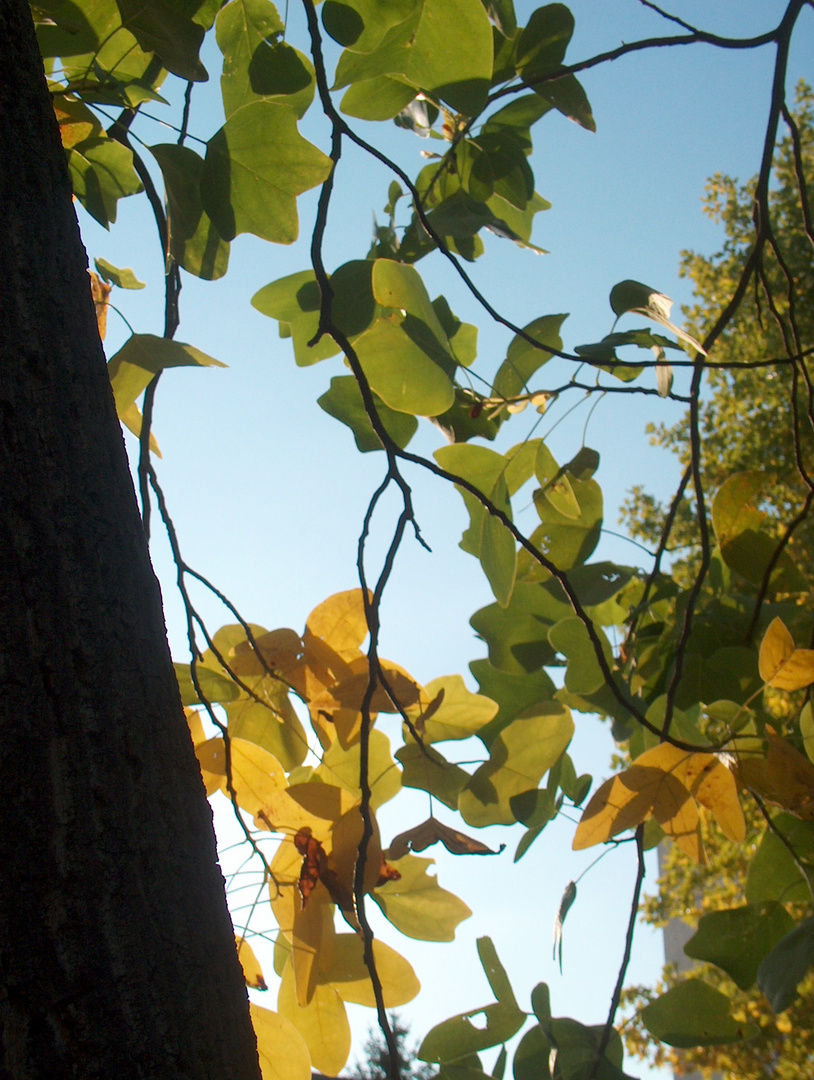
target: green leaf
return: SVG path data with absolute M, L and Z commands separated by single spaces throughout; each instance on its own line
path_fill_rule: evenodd
M 805 751 L 810 760 L 814 763 L 814 711 L 810 701 L 804 705 L 799 717 L 799 725 Z
M 434 747 L 426 746 L 423 750 L 415 741 L 410 741 L 397 751 L 396 758 L 402 766 L 402 782 L 404 786 L 426 791 L 453 810 L 457 810 L 459 794 L 470 779 L 470 775 L 460 767 L 449 762 Z
M 546 789 L 528 790 L 512 797 L 510 801 L 511 810 L 517 821 L 532 829 L 541 828 L 556 816 L 558 809 L 552 792 Z
M 697 931 L 684 946 L 685 954 L 695 959 L 710 962 L 725 970 L 741 990 L 748 990 L 754 983 L 762 960 L 779 941 L 794 928 L 794 921 L 782 905 L 773 901 L 731 909 L 708 912 L 700 918 Z
M 552 106 L 536 94 L 531 94 L 516 98 L 490 117 L 483 126 L 482 131 L 486 133 L 499 132 L 508 130 L 513 132 L 526 154 L 532 153 L 532 142 L 530 132 L 531 125 L 549 112 Z
M 555 653 L 548 639 L 548 628 L 573 613 L 570 605 L 559 599 L 543 585 L 517 582 L 509 606 L 504 608 L 494 604 L 480 610 L 471 617 L 470 622 L 476 633 L 488 644 L 490 661 L 495 667 L 517 675 L 532 671 L 554 661 Z
M 550 992 L 547 984 L 542 982 L 536 985 L 531 993 L 531 1001 L 532 1009 L 542 1028 L 546 1031 L 550 1028 L 551 1020 Z
M 198 55 L 206 29 L 178 9 L 179 5 L 172 0 L 117 0 L 123 25 L 132 32 L 142 49 L 149 52 L 155 52 L 169 71 L 183 79 L 191 81 L 207 81 L 208 75 Z
M 580 507 L 564 469 L 560 469 L 551 452 L 542 440 L 538 448 L 535 465 L 535 473 L 541 485 L 540 496 L 548 500 L 553 507 L 563 516 L 573 520 L 580 517 Z M 539 496 L 535 491 L 535 499 Z
M 433 416 L 448 411 L 454 400 L 454 390 L 451 375 L 440 362 L 445 355 L 438 344 L 436 353 L 433 347 L 434 337 L 427 331 L 428 336 L 418 344 L 407 331 L 426 326 L 415 318 L 413 327 L 401 316 L 397 314 L 387 318 L 380 318 L 354 342 L 354 346 L 361 365 L 372 387 L 387 405 L 396 411 L 414 415 Z
M 478 736 L 487 747 L 503 727 L 520 714 L 540 701 L 551 700 L 554 696 L 555 688 L 547 672 L 541 669 L 529 672 L 522 670 L 518 673 L 512 673 L 501 670 L 485 659 L 472 661 L 470 668 L 482 691 L 499 705 L 499 711 L 495 718 L 477 732 Z M 501 612 L 498 605 L 493 606 Z
M 142 184 L 134 170 L 132 152 L 120 143 L 107 137 L 91 137 L 78 143 L 67 151 L 67 161 L 75 196 L 93 218 L 106 229 L 116 220 L 118 199 L 141 192 Z
M 556 1018 L 551 1021 L 547 1033 L 554 1047 L 554 1061 L 555 1075 L 563 1080 L 585 1080 L 591 1073 L 604 1031 L 604 1025 L 586 1026 L 570 1018 Z M 633 1080 L 622 1071 L 623 1050 L 620 1035 L 613 1028 L 606 1051 L 595 1073 L 595 1080 Z
M 532 14 L 528 24 L 521 32 L 517 47 L 517 69 L 526 82 L 558 70 L 561 65 L 574 30 L 574 19 L 570 10 L 564 4 L 554 3 L 537 9 Z
M 456 110 L 470 116 L 476 116 L 485 104 L 492 68 L 492 30 L 480 0 L 418 0 L 410 18 L 389 30 L 376 48 L 369 52 L 345 51 L 340 58 L 336 71 L 335 89 L 383 75 L 400 75 L 432 97 L 440 97 Z M 456 48 L 448 48 L 453 40 Z
M 587 560 L 597 545 L 601 532 L 603 513 L 602 491 L 595 480 L 581 481 L 574 479 L 570 485 L 580 508 L 580 518 L 572 519 L 562 514 L 546 499 L 534 500 L 542 521 L 541 527 L 533 533 L 532 540 L 559 569 L 568 570 Z
M 691 336 L 669 321 L 673 301 L 665 295 L 640 282 L 628 279 L 615 285 L 610 293 L 610 306 L 618 318 L 628 312 L 640 314 L 665 327 L 696 351 L 707 355 L 701 345 Z
M 160 144 L 149 148 L 162 170 L 167 201 L 170 242 L 170 253 L 179 265 L 195 276 L 207 280 L 217 280 L 227 272 L 229 258 L 229 245 L 220 235 L 203 208 L 200 195 L 200 179 L 204 164 L 203 158 L 187 147 L 174 144 Z
M 468 824 L 478 827 L 490 824 L 511 824 L 516 820 L 511 808 L 511 798 L 524 791 L 535 788 L 546 771 L 552 767 L 569 744 L 574 732 L 574 724 L 569 709 L 557 702 L 545 702 L 534 707 L 533 714 L 511 720 L 490 745 L 490 760 L 478 768 L 459 798 L 459 811 Z
M 120 416 L 131 406 L 157 373 L 168 367 L 189 366 L 211 366 L 224 367 L 225 365 L 190 345 L 148 334 L 131 335 L 122 347 L 108 362 L 108 372 L 115 397 L 117 412 Z
M 350 86 L 341 100 L 340 108 L 346 115 L 361 119 L 373 121 L 382 121 L 394 118 L 408 106 L 416 96 L 417 91 L 415 86 L 397 77 L 385 75 L 357 82 Z
M 231 240 L 240 233 L 248 232 L 273 242 L 292 243 L 298 236 L 296 196 L 325 181 L 331 170 L 332 161 L 298 133 L 294 110 L 269 100 L 259 100 L 246 105 L 236 111 L 209 142 L 201 182 L 201 196 L 204 208 L 224 239 Z
M 506 359 L 501 366 L 495 378 L 492 390 L 493 396 L 511 398 L 529 391 L 528 383 L 537 370 L 551 358 L 552 353 L 535 347 L 519 336 L 515 336 L 509 346 Z M 558 350 L 562 350 L 562 340 L 559 333 L 561 326 L 567 315 L 543 315 L 524 327 L 524 332 L 543 346 Z
M 498 710 L 497 704 L 488 697 L 470 692 L 460 674 L 438 678 L 426 684 L 424 690 L 430 701 L 434 701 L 439 694 L 444 694 L 440 705 L 422 725 L 422 737 L 425 743 L 435 743 L 444 741 L 465 739 L 477 734 L 486 724 L 494 718 Z M 420 713 L 416 706 L 407 710 L 414 723 Z
M 484 5 L 491 20 L 503 36 L 507 38 L 513 38 L 517 30 L 517 24 L 513 0 L 484 0 Z
M 417 270 L 412 266 L 386 259 L 377 259 L 373 265 L 372 282 L 373 297 L 382 307 L 399 309 L 421 321 L 427 325 L 438 342 L 445 349 L 449 349 L 449 341 L 433 306 L 425 286 Z
M 436 1063 L 454 1062 L 472 1053 L 505 1043 L 519 1030 L 525 1019 L 525 1014 L 516 1007 L 498 1002 L 451 1018 L 432 1028 L 422 1042 L 417 1055 L 421 1060 Z M 477 1018 L 480 1023 L 476 1027 L 472 1022 L 472 1018 Z
M 371 792 L 370 805 L 373 811 L 396 795 L 401 786 L 401 775 L 391 755 L 389 738 L 382 732 L 374 728 L 370 733 L 369 747 L 368 774 Z M 360 746 L 358 742 L 346 750 L 337 739 L 323 755 L 322 761 L 315 774 L 323 782 L 341 787 L 355 794 L 359 794 L 360 760 Z
M 565 74 L 556 80 L 535 84 L 533 88 L 547 103 L 588 131 L 595 132 L 596 126 L 589 100 L 579 80 L 572 74 Z
M 767 515 L 759 506 L 769 496 L 774 479 L 771 475 L 755 470 L 736 472 L 728 477 L 721 486 L 713 499 L 712 514 L 713 525 L 724 561 L 753 584 L 760 585 L 778 546 L 778 541 L 761 527 L 767 522 Z M 784 591 L 797 591 L 806 588 L 806 583 L 787 551 L 783 550 L 773 571 L 770 583 L 773 589 Z
M 352 432 L 358 449 L 363 453 L 382 449 L 382 445 L 365 410 L 358 384 L 353 376 L 339 376 L 332 378 L 329 391 L 317 399 L 318 404 L 326 412 L 348 426 Z M 406 447 L 418 427 L 417 421 L 413 416 L 392 410 L 375 395 L 378 415 L 389 435 L 400 448 Z
M 138 290 L 146 287 L 144 283 L 138 280 L 132 269 L 120 269 L 103 259 L 95 258 L 94 262 L 97 272 L 105 281 L 124 289 Z
M 302 764 L 308 751 L 307 735 L 288 697 L 287 687 L 269 678 L 258 680 L 252 688 L 261 701 L 243 697 L 227 706 L 226 711 L 230 736 L 246 740 L 262 747 L 276 758 L 287 772 Z
M 480 559 L 483 570 L 498 603 L 505 607 L 509 603 L 514 585 L 517 561 L 516 554 L 516 542 L 514 537 L 500 520 L 490 513 L 484 513 L 482 520 L 482 529 L 480 551 Z
M 263 314 L 280 321 L 282 328 L 288 326 L 294 349 L 297 366 L 308 366 L 339 353 L 339 348 L 329 335 L 323 335 L 317 344 L 310 347 L 309 343 L 317 333 L 320 315 L 321 295 L 313 270 L 307 270 L 280 279 L 265 286 L 252 297 L 251 305 Z
M 514 1080 L 550 1080 L 549 1059 L 552 1047 L 540 1025 L 535 1025 L 524 1034 L 515 1052 L 513 1060 L 513 1072 Z
M 760 964 L 757 974 L 758 985 L 768 999 L 775 1013 L 781 1013 L 792 1004 L 797 996 L 797 987 L 814 963 L 814 917 L 809 916 L 777 943 Z
M 572 615 L 558 622 L 549 630 L 548 639 L 553 648 L 567 658 L 568 663 L 565 680 L 565 687 L 570 693 L 581 694 L 590 694 L 600 689 L 605 683 L 605 678 L 599 665 L 594 646 L 589 637 L 587 628 L 581 618 Z M 614 664 L 610 644 L 602 630 L 595 627 L 595 631 L 600 641 L 604 657 L 609 667 Z
M 753 1038 L 760 1032 L 753 1024 L 741 1024 L 730 1015 L 730 999 L 699 979 L 691 978 L 675 986 L 643 1009 L 640 1016 L 648 1031 L 658 1039 L 674 1047 L 685 1048 L 726 1044 Z
M 519 1010 L 516 998 L 505 970 L 499 959 L 497 952 L 491 938 L 485 936 L 477 939 L 477 949 L 481 965 L 497 1001 L 509 1007 Z
M 378 0 L 326 0 L 323 6 L 322 19 L 326 31 L 339 44 L 356 52 L 369 53 L 377 47 L 391 28 L 402 23 L 411 16 L 416 6 L 416 0 L 389 0 L 385 5 Z
M 389 921 L 402 933 L 414 939 L 433 941 L 453 941 L 457 925 L 472 914 L 469 908 L 457 897 L 439 886 L 436 877 L 428 874 L 428 868 L 435 865 L 433 860 L 409 854 L 391 863 L 401 874 L 400 880 L 392 880 L 374 890 L 371 895 Z
M 779 813 L 772 818 L 774 829 L 766 831 L 755 855 L 749 863 L 745 893 L 748 902 L 755 903 L 762 901 L 776 900 L 782 903 L 810 902 L 810 892 L 787 846 L 775 834 L 774 828 L 779 831 L 804 865 L 814 857 L 814 823 L 802 821 L 787 813 Z
M 239 696 L 240 690 L 233 681 L 207 668 L 200 664 L 196 665 L 196 677 L 201 690 L 201 697 L 195 688 L 191 673 L 191 665 L 184 663 L 173 663 L 179 686 L 182 703 L 185 706 L 208 703 L 220 703 L 233 701 Z

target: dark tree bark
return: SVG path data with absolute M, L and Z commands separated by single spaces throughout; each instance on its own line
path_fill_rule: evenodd
M 98 335 L 67 171 L 25 0 L 0 0 L 0 798 L 0 1078 L 108 1080 L 253 1080 L 260 1072 L 215 849 L 211 817 L 179 700 L 167 646 L 158 584 L 152 572 Z

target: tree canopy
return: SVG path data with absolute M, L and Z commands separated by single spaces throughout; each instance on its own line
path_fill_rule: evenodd
M 498 1050 L 490 1075 L 502 1080 L 512 1039 L 514 1080 L 621 1080 L 627 1075 L 618 1016 L 642 893 L 645 851 L 663 842 L 693 867 L 748 858 L 749 876 L 724 887 L 699 869 L 685 906 L 661 907 L 662 917 L 703 913 L 692 952 L 727 975 L 692 976 L 637 1004 L 635 1030 L 672 1048 L 729 1047 L 738 1068 L 764 1051 L 766 1026 L 794 1025 L 810 997 L 814 926 L 811 860 L 814 811 L 814 658 L 807 528 L 814 492 L 811 459 L 812 122 L 810 90 L 787 87 L 792 40 L 811 3 L 790 0 L 778 24 L 749 39 L 714 35 L 643 0 L 664 21 L 664 34 L 587 57 L 572 54 L 573 13 L 558 2 L 521 14 L 510 0 L 303 0 L 308 38 L 295 42 L 272 0 L 40 0 L 31 6 L 75 199 L 104 228 L 115 224 L 120 201 L 144 194 L 166 266 L 163 334 L 138 327 L 106 362 L 118 418 L 139 439 L 135 471 L 146 535 L 165 527 L 186 612 L 190 654 L 176 659 L 177 682 L 207 795 L 231 804 L 259 890 L 240 917 L 237 947 L 248 987 L 265 988 L 273 977 L 254 949 L 271 940 L 277 1009 L 250 1005 L 264 1078 L 307 1080 L 311 1068 L 336 1076 L 351 1052 L 346 1003 L 375 1008 L 398 1080 L 398 1035 L 387 1016 L 420 990 L 408 956 L 372 932 L 371 903 L 404 938 L 448 942 L 470 910 L 432 875 L 431 847 L 496 865 L 480 827 L 522 825 L 513 860 L 539 857 L 550 821 L 570 816 L 575 850 L 626 843 L 636 855 L 622 961 L 605 1019 L 563 1017 L 544 982 L 521 1004 L 490 937 L 478 939 L 478 954 L 494 1000 L 434 1025 L 418 1050 L 444 1080 L 484 1080 L 484 1051 Z M 271 281 L 247 299 L 289 344 L 298 367 L 333 361 L 318 400 L 381 465 L 359 531 L 358 586 L 331 594 L 293 627 L 274 627 L 274 613 L 244 612 L 187 561 L 160 478 L 152 412 L 166 368 L 218 366 L 203 342 L 183 342 L 183 275 L 214 282 L 228 273 L 231 245 L 240 234 L 288 245 L 300 234 L 299 197 L 318 189 L 308 265 Z M 681 326 L 658 282 L 608 281 L 610 332 L 597 341 L 570 342 L 565 315 L 540 308 L 520 323 L 495 308 L 476 271 L 490 235 L 535 254 L 534 219 L 550 204 L 537 191 L 532 148 L 556 113 L 591 133 L 597 126 L 581 73 L 641 51 L 680 48 L 771 51 L 773 74 L 757 178 L 747 187 L 716 177 L 708 203 L 728 233 L 719 257 L 684 257 L 699 303 Z M 470 617 L 489 654 L 470 663 L 477 690 L 457 674 L 422 682 L 380 652 L 384 598 L 406 536 L 422 541 L 409 470 L 432 474 L 447 500 L 462 499 L 469 520 L 459 546 L 478 562 L 494 599 Z M 604 558 L 600 452 L 576 429 L 564 455 L 537 433 L 540 416 L 564 415 L 575 398 L 633 398 L 683 402 L 688 419 L 659 438 L 682 455 L 682 482 L 665 506 L 639 491 L 627 525 L 653 548 L 639 566 Z M 335 189 L 351 146 L 390 170 L 373 236 L 337 266 L 325 254 Z M 577 724 L 601 716 L 620 749 L 616 774 L 595 780 L 569 751 Z M 133 271 L 96 258 L 90 280 L 102 339 L 110 306 L 141 286 Z M 361 122 L 392 123 L 428 146 L 417 176 L 400 166 Z M 221 55 L 222 118 L 195 117 L 195 86 L 209 78 L 200 53 L 211 33 Z M 427 794 L 427 818 L 383 837 L 376 813 L 408 787 Z M 489 318 L 507 330 L 505 356 L 479 356 L 477 322 Z M 209 626 L 192 599 L 193 582 L 215 594 L 229 612 L 225 626 Z M 456 311 L 434 284 L 441 269 L 466 290 L 466 310 Z M 383 554 L 371 547 L 371 527 L 398 506 Z M 556 922 L 559 950 L 578 883 L 569 883 Z M 430 454 L 416 432 L 429 421 L 447 440 Z M 756 985 L 767 1003 L 759 1013 L 738 995 Z M 263 906 L 277 929 L 255 931 L 254 914 Z M 155 141 L 148 115 L 161 115 L 166 141 Z M 323 138 L 308 125 L 321 113 Z

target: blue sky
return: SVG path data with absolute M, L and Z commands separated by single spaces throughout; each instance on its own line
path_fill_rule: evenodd
M 300 370 L 275 324 L 249 307 L 250 296 L 269 281 L 306 268 L 315 192 L 300 199 L 301 240 L 286 249 L 243 236 L 233 244 L 231 269 L 223 281 L 208 284 L 184 276 L 179 337 L 229 364 L 228 370 L 172 370 L 161 378 L 153 425 L 164 454 L 159 470 L 187 561 L 215 582 L 250 620 L 264 625 L 301 627 L 310 609 L 333 592 L 356 586 L 356 542 L 367 501 L 382 477 L 383 455 L 358 455 L 349 432 L 317 407 L 316 399 L 343 368 L 339 358 Z M 601 337 L 611 328 L 609 289 L 625 277 L 641 280 L 675 298 L 677 308 L 691 299 L 688 284 L 677 276 L 681 249 L 713 252 L 720 244 L 720 231 L 700 213 L 705 179 L 717 170 L 746 179 L 758 170 L 773 60 L 770 49 L 730 52 L 695 46 L 632 55 L 581 75 L 596 116 L 597 134 L 590 134 L 556 114 L 547 115 L 534 130 L 537 190 L 554 205 L 538 217 L 533 240 L 551 253 L 541 257 L 492 236 L 471 275 L 496 307 L 521 326 L 540 314 L 571 312 L 562 329 L 566 348 Z M 418 945 L 382 923 L 383 936 L 413 961 L 425 990 L 404 1013 L 419 1035 L 433 1023 L 490 1000 L 473 945 L 478 935 L 491 934 L 523 1005 L 537 980 L 551 983 L 553 1012 L 596 1024 L 604 1020 L 621 953 L 635 860 L 629 847 L 611 853 L 584 879 L 566 924 L 563 977 L 551 960 L 551 929 L 562 891 L 597 855 L 570 852 L 571 823 L 557 821 L 516 867 L 509 860 L 521 833 L 493 828 L 483 840 L 509 844 L 501 858 L 467 860 L 438 856 L 439 879 L 474 909 L 454 945 Z M 407 540 L 383 606 L 382 651 L 422 681 L 460 671 L 484 652 L 467 619 L 492 598 L 476 562 L 456 547 L 466 520 L 460 497 L 426 476 L 409 473 L 419 522 L 432 555 Z M 634 482 L 666 494 L 678 477 L 674 462 L 649 446 L 644 430 L 647 421 L 673 422 L 682 410 L 660 399 L 610 396 L 589 417 L 586 442 L 600 451 L 607 526 L 616 530 L 617 507 Z M 109 234 L 81 215 L 88 254 L 133 269 L 149 286 L 141 293 L 117 293 L 115 299 L 139 332 L 162 333 L 162 260 L 145 200 L 121 201 L 118 223 Z M 390 176 L 349 147 L 343 161 L 325 247 L 328 269 L 366 253 L 374 211 L 381 218 Z M 635 0 L 573 0 L 576 31 L 566 59 L 575 61 L 630 40 L 672 32 L 670 25 Z M 748 36 L 775 25 L 785 5 L 775 0 L 679 0 L 671 11 L 714 32 Z M 479 352 L 487 377 L 504 357 L 510 334 L 490 322 L 435 255 L 419 264 L 432 295 L 443 290 L 457 314 L 480 327 Z M 185 657 L 185 626 L 168 551 L 156 521 L 153 557 L 164 595 L 171 646 L 178 660 Z M 604 726 L 580 714 L 573 754 L 580 770 L 607 776 L 612 744 Z M 211 46 L 205 57 L 212 81 L 194 92 L 191 132 L 207 139 L 220 124 L 218 51 Z M 355 125 L 415 174 L 428 144 L 392 125 Z M 583 402 L 550 435 L 554 456 L 566 461 L 580 446 L 589 410 Z M 661 937 L 641 931 L 627 981 L 653 981 L 661 964 Z M 814 12 L 804 12 L 791 62 L 790 84 L 811 71 Z M 638 564 L 643 553 L 609 536 L 599 551 L 608 558 Z M 385 837 L 424 817 L 426 804 L 416 795 L 413 818 L 380 816 Z M 444 442 L 438 431 L 425 423 L 411 448 L 429 454 Z M 526 436 L 531 422 L 523 414 L 496 445 L 506 448 Z M 327 149 L 326 124 L 316 113 L 304 123 L 307 136 Z M 145 119 L 137 130 L 147 142 L 172 141 L 172 133 Z M 377 523 L 372 549 L 385 543 L 394 520 L 391 502 Z M 200 602 L 212 630 L 232 619 L 206 596 Z M 291 3 L 289 42 L 304 48 L 301 8 Z M 126 327 L 111 314 L 108 355 L 126 338 Z M 553 362 L 534 380 L 541 388 L 561 383 Z M 558 407 L 534 434 L 546 434 L 565 409 Z M 534 5 L 520 2 L 517 14 L 525 23 Z M 361 1033 L 373 1014 L 359 1009 Z M 630 1064 L 633 1075 L 660 1075 Z

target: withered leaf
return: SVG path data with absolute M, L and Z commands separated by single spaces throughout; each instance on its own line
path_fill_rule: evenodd
M 416 852 L 422 851 L 440 841 L 450 853 L 457 855 L 497 855 L 505 849 L 505 844 L 501 844 L 496 852 L 481 842 L 459 831 L 445 825 L 433 816 L 422 823 L 396 836 L 391 843 L 388 853 L 389 858 L 398 860 L 411 851 Z

